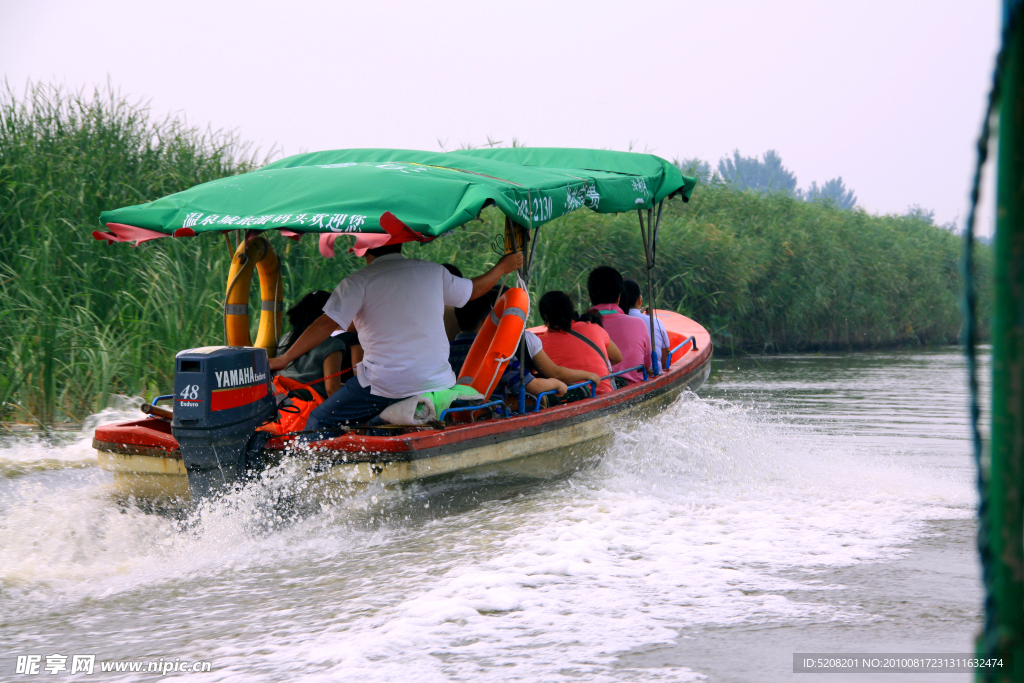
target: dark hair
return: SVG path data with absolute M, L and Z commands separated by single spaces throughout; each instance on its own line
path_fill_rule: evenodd
M 396 253 L 401 253 L 403 243 L 396 244 L 392 244 L 366 250 L 367 252 L 376 258 L 387 254 Z
M 604 304 L 618 304 L 623 287 L 623 280 L 621 274 L 615 269 L 609 266 L 598 266 L 588 275 L 587 287 L 592 306 Z
M 632 279 L 623 279 L 623 291 L 619 299 L 619 305 L 623 312 L 628 313 L 630 309 L 635 307 L 641 295 L 641 289 L 639 283 Z
M 572 323 L 577 317 L 571 298 L 564 292 L 555 290 L 545 293 L 541 298 L 539 304 L 539 311 L 541 316 L 549 330 L 570 332 Z
M 484 320 L 491 310 L 496 297 L 492 291 L 466 303 L 463 307 L 455 308 L 454 311 L 459 327 L 462 332 L 472 332 Z
M 286 314 L 291 328 L 286 345 L 283 349 L 282 353 L 287 351 L 309 326 L 313 322 L 323 314 L 323 309 L 331 295 L 328 291 L 316 290 L 305 295 L 296 305 L 289 309 Z
M 463 307 L 453 309 L 461 332 L 472 332 L 484 320 L 496 303 L 500 294 L 505 291 L 500 285 L 496 285 L 487 292 L 476 299 L 468 302 Z
M 597 312 L 588 311 L 578 316 L 577 321 L 595 324 L 603 328 L 603 315 Z
M 463 277 L 461 270 L 453 264 L 447 263 L 440 265 L 450 272 L 453 276 L 458 277 Z

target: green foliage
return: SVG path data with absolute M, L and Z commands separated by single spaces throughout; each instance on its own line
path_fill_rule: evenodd
M 735 149 L 732 156 L 719 160 L 717 175 L 711 176 L 708 164 L 698 159 L 676 160 L 676 165 L 683 169 L 685 175 L 696 175 L 703 182 L 715 182 L 729 185 L 742 190 L 753 190 L 763 193 L 774 192 L 798 197 L 808 202 L 829 203 L 841 209 L 853 209 L 856 205 L 856 194 L 846 187 L 841 176 L 830 180 L 819 186 L 815 180 L 806 190 L 797 189 L 797 176 L 782 164 L 781 156 L 774 150 L 767 151 L 760 160 L 756 157 L 743 157 Z
M 138 394 L 167 383 L 163 369 L 171 352 L 215 332 L 223 248 L 215 255 L 208 245 L 166 241 L 159 250 L 110 247 L 91 239 L 101 210 L 137 203 L 254 167 L 256 161 L 233 135 L 199 131 L 174 118 L 154 122 L 145 106 L 131 103 L 113 92 L 71 93 L 39 84 L 29 86 L 21 100 L 9 88 L 0 94 L 0 318 L 0 342 L 7 356 L 0 366 L 0 402 L 4 419 L 35 419 L 45 424 L 79 418 L 103 408 L 110 393 Z
M 734 150 L 732 157 L 725 157 L 718 162 L 718 173 L 725 182 L 739 189 L 754 190 L 765 193 L 780 193 L 790 195 L 796 194 L 797 179 L 794 173 L 783 166 L 780 155 L 774 150 L 770 150 L 764 154 L 761 161 L 756 157 L 744 157 L 739 154 L 738 150 Z
M 842 209 L 853 209 L 856 204 L 856 194 L 851 190 L 847 189 L 841 176 L 825 182 L 820 188 L 814 180 L 806 191 L 798 191 L 798 196 L 809 202 L 817 201 L 822 202 L 830 202 Z
M 199 131 L 173 119 L 153 123 L 146 108 L 107 92 L 89 97 L 34 85 L 20 102 L 9 90 L 0 100 L 0 341 L 7 357 L 0 367 L 0 421 L 75 422 L 105 407 L 111 394 L 155 396 L 170 391 L 175 351 L 224 341 L 222 307 L 229 261 L 228 246 L 216 236 L 109 246 L 90 237 L 102 210 L 150 200 L 221 176 L 250 170 L 258 161 L 233 135 Z M 760 194 L 717 183 L 699 186 L 690 204 L 666 203 L 660 232 L 655 278 L 657 307 L 679 310 L 712 330 L 718 350 L 792 350 L 953 343 L 958 333 L 959 239 L 914 215 L 877 217 L 775 193 Z M 636 216 L 577 212 L 540 230 L 531 284 L 534 297 L 552 288 L 568 291 L 582 308 L 586 302 L 585 279 L 591 267 L 607 262 L 644 284 L 646 277 Z M 336 259 L 323 260 L 311 236 L 296 243 L 272 232 L 268 236 L 282 257 L 286 303 L 293 303 L 311 289 L 330 289 L 361 264 L 339 240 Z M 501 213 L 491 209 L 465 227 L 422 247 L 406 245 L 405 255 L 457 264 L 468 277 L 480 274 L 499 258 L 492 247 L 504 228 Z M 980 293 L 988 293 L 991 253 L 981 245 L 977 268 Z
M 702 323 L 712 332 L 719 350 L 782 351 L 956 343 L 960 327 L 960 238 L 925 221 L 903 216 L 875 216 L 773 193 L 764 195 L 719 185 L 699 186 L 690 203 L 667 202 L 662 220 L 655 273 L 655 302 L 658 307 L 676 310 Z M 604 216 L 577 212 L 541 230 L 534 293 L 561 288 L 572 294 L 581 309 L 586 303 L 585 280 L 590 268 L 603 263 L 614 265 L 627 276 L 647 283 L 636 215 Z M 991 283 L 991 251 L 979 244 L 976 268 L 979 292 L 987 298 Z M 980 311 L 989 311 L 989 300 L 984 298 Z
M 692 158 L 676 159 L 672 162 L 680 169 L 683 175 L 695 178 L 702 184 L 706 184 L 721 179 L 716 177 L 709 163 L 693 156 Z
M 935 213 L 934 210 L 928 210 L 918 204 L 912 204 L 903 215 L 907 217 L 923 221 L 930 224 L 934 224 Z

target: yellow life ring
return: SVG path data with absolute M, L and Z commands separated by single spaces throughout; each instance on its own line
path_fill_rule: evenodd
M 225 308 L 225 333 L 227 346 L 253 346 L 266 349 L 270 358 L 276 355 L 278 340 L 283 321 L 283 297 L 280 266 L 280 261 L 268 240 L 262 236 L 257 236 L 247 242 L 243 240 L 238 246 L 232 258 L 228 279 Z M 248 304 L 251 279 L 254 265 L 259 275 L 262 302 L 259 327 L 255 344 L 251 341 Z

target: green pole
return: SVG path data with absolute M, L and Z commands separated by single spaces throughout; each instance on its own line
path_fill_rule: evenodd
M 987 542 L 991 563 L 987 575 L 986 627 L 979 644 L 979 654 L 1005 653 L 1012 656 L 1014 672 L 978 673 L 981 679 L 997 681 L 1024 681 L 1024 21 L 1006 23 L 1020 4 L 1019 0 L 1004 0 L 1005 60 L 1000 91 L 997 198 L 994 275 L 995 289 L 992 329 L 992 413 L 990 454 L 985 495 L 987 511 L 982 520 L 982 536 Z

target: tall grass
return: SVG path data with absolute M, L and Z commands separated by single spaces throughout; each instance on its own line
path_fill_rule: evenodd
M 213 335 L 218 328 L 214 313 L 222 255 L 202 244 L 167 240 L 159 249 L 134 250 L 123 245 L 108 248 L 90 237 L 100 211 L 159 197 L 212 179 L 254 168 L 256 160 L 234 135 L 200 131 L 177 119 L 154 120 L 144 105 L 132 103 L 109 90 L 84 94 L 31 83 L 20 98 L 8 87 L 0 96 L 0 343 L 7 357 L 0 367 L 0 400 L 6 420 L 36 420 L 44 424 L 74 420 L 102 408 L 110 393 L 141 393 L 166 384 L 167 372 L 162 369 L 173 349 Z
M 103 408 L 112 394 L 157 396 L 172 387 L 172 355 L 180 349 L 223 342 L 222 306 L 228 262 L 227 245 L 215 236 L 108 246 L 91 238 L 100 211 L 153 199 L 212 179 L 253 169 L 260 161 L 235 135 L 198 130 L 174 118 L 155 120 L 144 105 L 132 103 L 108 90 L 85 95 L 36 84 L 19 96 L 8 89 L 0 98 L 0 344 L 7 357 L 0 367 L 0 423 L 33 421 L 43 425 L 76 421 Z M 870 215 L 787 198 L 704 184 L 689 203 L 669 202 L 663 215 L 655 276 L 657 306 L 682 311 L 710 328 L 720 350 L 792 350 L 953 343 L 958 335 L 959 238 L 918 218 Z M 585 275 L 597 264 L 609 263 L 645 284 L 646 278 L 636 215 L 604 216 L 579 212 L 540 229 L 531 290 L 565 289 L 585 304 Z M 286 300 L 292 302 L 311 289 L 330 289 L 361 264 L 341 248 L 335 260 L 322 260 L 311 236 L 297 243 L 270 232 L 270 239 L 282 256 Z M 498 258 L 490 246 L 502 229 L 502 215 L 490 209 L 466 227 L 422 247 L 406 246 L 407 255 L 455 263 L 469 276 L 479 274 Z M 979 291 L 988 292 L 990 253 L 979 249 Z

